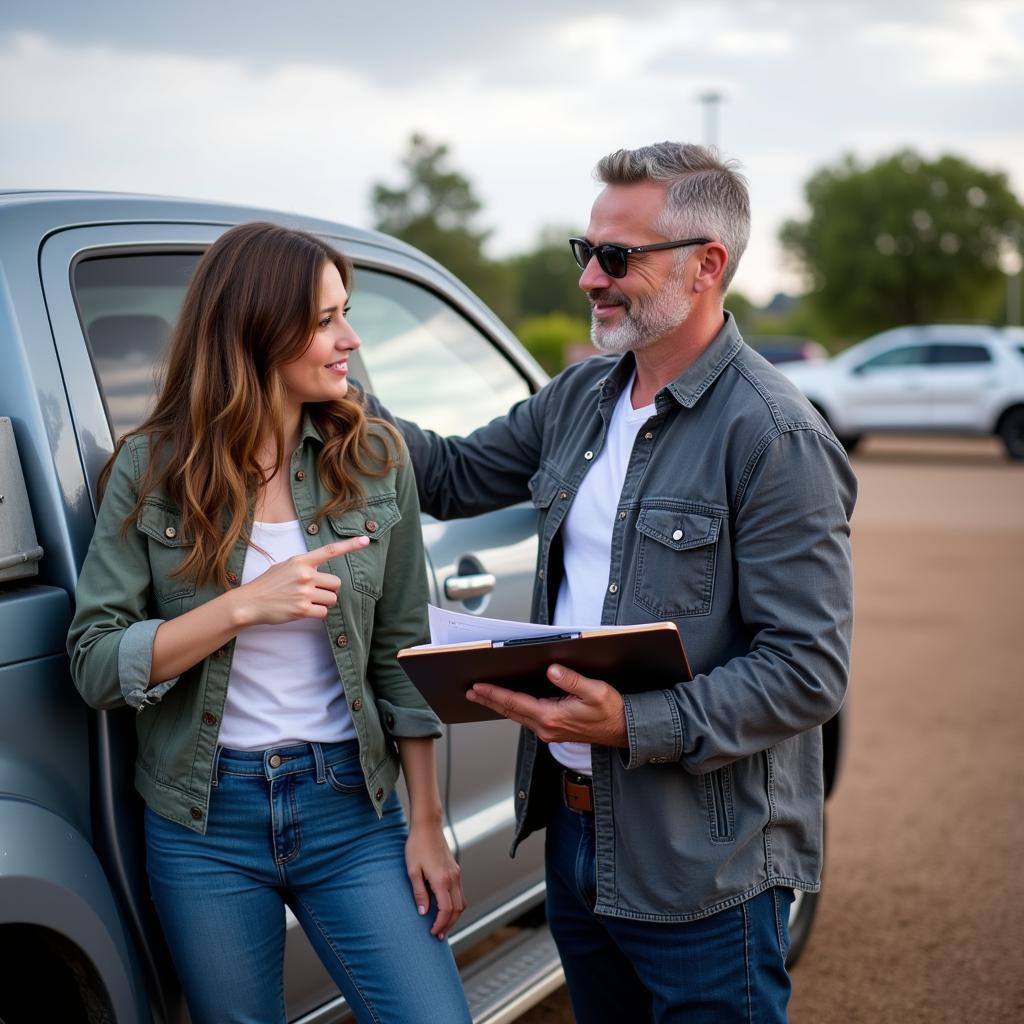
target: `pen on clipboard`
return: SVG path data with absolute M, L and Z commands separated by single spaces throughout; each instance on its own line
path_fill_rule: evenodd
M 558 640 L 568 640 L 580 638 L 581 633 L 577 632 L 566 632 L 564 633 L 559 633 L 512 639 L 504 641 L 497 641 L 492 644 L 493 648 L 505 647 L 522 646 L 541 643 Z

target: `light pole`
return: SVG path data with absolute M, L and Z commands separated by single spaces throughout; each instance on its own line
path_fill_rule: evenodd
M 723 97 L 722 93 L 713 90 L 709 90 L 698 95 L 698 99 L 704 109 L 704 143 L 708 146 L 716 146 L 718 135 L 718 109 Z

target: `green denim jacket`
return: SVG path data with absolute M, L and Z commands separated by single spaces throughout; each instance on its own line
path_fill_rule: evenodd
M 137 436 L 126 442 L 113 467 L 77 590 L 77 610 L 67 639 L 73 679 L 88 705 L 102 710 L 128 705 L 137 709 L 138 750 L 134 783 L 148 805 L 157 813 L 204 834 L 214 760 L 231 667 L 233 641 L 181 675 L 147 690 L 155 635 L 160 623 L 197 607 L 222 593 L 220 585 L 196 586 L 195 581 L 171 575 L 183 559 L 189 539 L 182 534 L 179 511 L 163 492 L 148 494 L 137 522 L 122 536 L 122 524 L 134 505 L 149 453 L 148 438 Z M 313 521 L 327 497 L 316 466 L 324 442 L 307 417 L 290 465 L 292 498 L 310 550 L 341 539 L 364 534 L 372 539 L 367 548 L 326 563 L 322 569 L 342 579 L 338 603 L 328 611 L 325 625 L 358 738 L 361 763 L 369 795 L 378 813 L 397 780 L 399 764 L 394 737 L 440 737 L 440 723 L 395 660 L 397 650 L 426 640 L 427 581 L 415 485 L 404 449 L 400 466 L 381 478 L 364 477 L 365 506 Z M 239 541 L 228 561 L 229 580 L 240 580 L 246 547 Z

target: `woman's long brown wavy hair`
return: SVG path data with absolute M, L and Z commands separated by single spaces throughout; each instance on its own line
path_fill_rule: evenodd
M 214 580 L 226 584 L 226 567 L 232 549 L 246 531 L 256 493 L 271 479 L 257 462 L 258 447 L 270 432 L 279 454 L 284 451 L 285 390 L 279 369 L 304 354 L 317 328 L 322 269 L 329 263 L 337 267 L 346 290 L 351 290 L 352 270 L 346 257 L 313 235 L 258 221 L 228 229 L 205 253 L 194 272 L 170 343 L 162 386 L 153 413 L 135 430 L 120 439 L 98 482 L 101 495 L 113 464 L 129 435 L 149 437 L 150 455 L 134 508 L 123 525 L 128 528 L 138 517 L 148 495 L 162 488 L 181 511 L 181 532 L 193 545 L 177 574 L 204 584 Z M 331 499 L 316 513 L 318 519 L 358 504 L 365 497 L 359 475 L 382 476 L 397 464 L 398 434 L 389 424 L 366 416 L 361 397 L 352 390 L 343 399 L 304 406 L 325 442 L 319 461 L 319 475 Z M 385 437 L 368 430 L 371 421 L 384 427 Z

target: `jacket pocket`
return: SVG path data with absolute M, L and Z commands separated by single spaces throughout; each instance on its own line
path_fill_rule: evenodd
M 136 528 L 148 538 L 150 564 L 153 589 L 159 605 L 163 606 L 194 595 L 196 591 L 196 581 L 187 577 L 173 575 L 186 558 L 192 542 L 184 536 L 181 526 L 181 517 L 177 509 L 156 500 L 146 500 L 136 521 Z
M 716 844 L 729 843 L 735 841 L 735 818 L 733 796 L 733 774 L 731 765 L 727 765 L 719 769 L 702 775 L 711 841 Z
M 402 518 L 395 492 L 371 496 L 364 507 L 329 516 L 328 520 L 335 539 L 342 539 L 355 536 L 368 536 L 371 542 L 366 548 L 345 556 L 354 589 L 377 600 L 383 592 L 383 582 L 391 531 Z
M 642 503 L 636 526 L 639 536 L 634 598 L 638 606 L 660 618 L 709 614 L 712 607 L 718 538 L 726 511 L 694 503 L 656 499 Z

